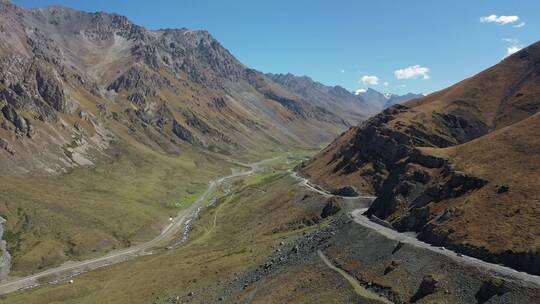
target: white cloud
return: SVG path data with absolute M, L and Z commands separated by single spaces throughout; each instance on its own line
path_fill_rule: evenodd
M 385 86 L 389 86 L 389 83 L 388 82 L 384 82 L 383 85 Z
M 365 89 L 357 89 L 354 93 L 355 95 L 359 95 L 359 94 L 367 92 L 367 90 Z
M 507 48 L 507 53 L 505 57 L 507 57 L 521 50 L 522 48 L 518 46 L 514 46 Z
M 509 43 L 510 45 L 511 46 L 507 48 L 507 51 L 504 57 L 502 58 L 505 58 L 521 50 L 523 47 L 519 42 L 519 40 L 514 38 L 504 38 L 503 41 Z
M 501 25 L 505 25 L 511 23 L 517 22 L 520 18 L 517 16 L 506 16 L 488 15 L 490 16 L 486 16 L 480 17 L 480 22 L 485 23 L 496 23 Z
M 373 76 L 365 75 L 361 78 L 361 82 L 366 85 L 378 85 L 380 80 L 377 76 Z
M 343 68 L 341 71 L 341 73 L 345 73 L 346 72 Z
M 522 22 L 518 24 L 513 26 L 515 28 L 520 28 L 525 26 L 527 24 L 524 22 Z
M 430 70 L 430 69 L 426 67 L 422 67 L 419 65 L 416 65 L 394 71 L 394 73 L 397 79 L 417 79 L 421 77 L 425 80 L 429 79 L 429 75 L 428 74 Z

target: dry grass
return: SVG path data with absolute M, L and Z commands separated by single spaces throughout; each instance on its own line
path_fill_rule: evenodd
M 190 242 L 177 249 L 160 254 L 141 258 L 88 273 L 75 278 L 75 285 L 63 284 L 28 291 L 0 298 L 11 303 L 141 303 L 178 295 L 185 296 L 190 290 L 195 293 L 194 302 L 207 303 L 223 288 L 225 282 L 234 278 L 236 273 L 245 272 L 262 263 L 274 250 L 279 242 L 296 236 L 314 227 L 282 229 L 276 234 L 275 229 L 304 218 L 311 218 L 319 215 L 324 202 L 313 202 L 308 205 L 290 202 L 298 201 L 303 197 L 304 192 L 287 186 L 293 181 L 289 178 L 282 178 L 284 172 L 282 168 L 271 174 L 265 173 L 259 182 L 247 181 L 239 181 L 233 186 L 236 190 L 234 195 L 223 199 L 216 205 L 204 213 L 194 228 Z
M 57 176 L 3 176 L 0 186 L 0 214 L 8 220 L 6 238 L 10 252 L 14 256 L 12 274 L 23 274 L 59 264 L 67 259 L 81 259 L 101 254 L 106 251 L 146 240 L 159 233 L 169 217 L 186 207 L 207 187 L 207 181 L 230 172 L 231 165 L 212 155 L 188 150 L 180 156 L 166 156 L 147 149 L 137 150 L 127 148 L 120 151 L 122 156 L 117 159 L 103 162 L 94 168 L 74 170 L 66 174 Z
M 457 230 L 452 237 L 464 243 L 469 243 L 479 247 L 483 247 L 495 252 L 501 252 L 508 249 L 518 251 L 540 251 L 540 227 L 537 222 L 540 216 L 540 140 L 537 133 L 540 128 L 540 115 L 536 114 L 528 119 L 516 124 L 501 129 L 477 140 L 458 146 L 446 149 L 423 149 L 430 153 L 449 158 L 458 169 L 472 175 L 487 179 L 490 183 L 482 189 L 463 198 L 454 199 L 431 207 L 436 212 L 441 212 L 446 209 L 452 207 L 463 211 L 463 215 L 455 218 L 443 228 Z M 496 193 L 500 185 L 505 185 L 509 187 L 509 191 L 501 194 Z

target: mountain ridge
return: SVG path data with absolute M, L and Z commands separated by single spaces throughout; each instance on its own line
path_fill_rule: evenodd
M 350 122 L 358 119 L 365 120 L 365 116 L 372 116 L 392 105 L 423 96 L 419 94 L 409 93 L 402 95 L 390 93 L 383 94 L 369 87 L 364 93 L 353 93 L 338 85 L 332 86 L 328 86 L 314 80 L 307 76 L 298 76 L 290 73 L 284 74 L 265 73 L 269 78 L 312 102 L 319 102 L 323 101 L 322 106 L 328 106 L 324 101 L 332 100 L 335 96 L 339 99 L 331 103 L 335 106 L 338 105 L 343 107 L 339 112 L 342 117 L 348 118 Z M 356 108 L 358 104 L 362 105 L 362 111 L 360 114 Z
M 411 92 L 401 95 L 393 93 L 382 93 L 372 88 L 368 88 L 368 89 L 361 91 L 360 90 L 355 93 L 355 95 L 360 96 L 379 110 L 379 112 L 393 105 L 405 102 L 414 99 L 423 97 L 425 95 L 412 93 Z
M 538 200 L 525 197 L 537 195 L 519 184 L 537 185 L 536 151 L 540 145 L 526 124 L 535 125 L 540 107 L 540 42 L 537 42 L 484 71 L 441 91 L 390 108 L 346 132 L 305 165 L 301 171 L 318 183 L 333 189 L 353 185 L 357 190 L 378 194 L 377 198 L 367 213 L 389 221 L 399 231 L 415 231 L 425 240 L 438 245 L 453 248 L 474 256 L 536 274 L 540 271 L 539 245 L 534 235 L 540 233 L 533 223 L 538 214 Z M 527 169 L 528 175 L 518 174 L 524 170 L 521 164 L 530 164 Z M 508 215 L 507 208 L 526 211 Z M 490 232 L 475 223 L 491 224 Z M 514 242 L 516 233 L 526 239 Z M 500 144 L 502 132 L 507 146 Z M 506 168 L 502 177 L 497 168 Z M 496 241 L 492 235 L 496 233 L 499 237 Z M 492 153 L 498 157 L 488 157 Z M 520 175 L 521 181 L 514 177 Z
M 361 104 L 349 104 L 347 110 L 353 109 L 356 113 L 345 121 L 339 115 L 343 110 L 333 110 L 332 103 L 340 103 L 340 97 L 323 95 L 323 103 L 316 104 L 276 83 L 260 72 L 247 68 L 205 30 L 173 29 L 148 30 L 133 23 L 121 15 L 99 12 L 89 13 L 58 6 L 25 10 L 9 2 L 3 2 L 0 11 L 3 16 L 0 52 L 3 61 L 2 92 L 3 130 L 0 135 L 4 147 L 0 160 L 5 163 L 15 163 L 24 170 L 57 172 L 73 167 L 95 163 L 94 159 L 101 158 L 114 141 L 126 141 L 128 136 L 167 153 L 178 153 L 183 144 L 198 145 L 206 149 L 212 147 L 225 153 L 254 150 L 260 141 L 276 148 L 278 142 L 288 146 L 307 145 L 329 139 L 349 126 L 373 114 L 363 110 Z M 80 139 L 68 156 L 63 152 L 75 137 Z M 43 149 L 43 153 L 36 153 L 36 149 Z M 32 96 L 23 95 L 32 90 Z

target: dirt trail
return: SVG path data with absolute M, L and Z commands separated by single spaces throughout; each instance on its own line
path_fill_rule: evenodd
M 391 304 L 394 303 L 385 298 L 365 288 L 353 277 L 345 271 L 337 267 L 325 256 L 323 252 L 319 250 L 318 253 L 319 257 L 322 259 L 326 266 L 338 273 L 345 279 L 349 282 L 355 292 L 356 293 L 363 298 L 370 299 L 379 302 L 387 304 Z
M 355 223 L 356 223 L 373 230 L 387 238 L 405 243 L 449 257 L 458 262 L 463 264 L 475 266 L 497 275 L 516 280 L 528 283 L 536 287 L 540 287 L 540 276 L 533 275 L 504 266 L 488 262 L 458 253 L 442 247 L 436 247 L 418 240 L 417 238 L 408 234 L 402 233 L 376 223 L 363 215 L 367 208 L 360 208 L 349 213 Z M 300 185 L 305 187 L 326 197 L 332 197 L 348 198 L 329 193 L 310 183 L 307 179 L 300 176 L 291 171 L 291 176 L 298 180 Z M 371 198 L 358 196 L 357 198 Z

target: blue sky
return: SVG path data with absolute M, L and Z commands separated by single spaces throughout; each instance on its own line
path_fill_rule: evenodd
M 164 0 L 142 1 L 114 0 L 15 0 L 22 7 L 36 7 L 57 4 L 87 11 L 102 11 L 113 12 L 128 16 L 131 20 L 150 29 L 186 27 L 196 29 L 206 29 L 246 65 L 265 72 L 305 75 L 328 85 L 340 85 L 352 91 L 363 88 L 371 87 L 383 92 L 405 93 L 410 91 L 427 93 L 441 89 L 472 75 L 500 61 L 510 48 L 514 50 L 540 40 L 540 0 L 458 0 L 450 1 L 416 0 L 405 1 L 393 0 L 361 1 L 279 0 L 267 1 L 245 0 Z

